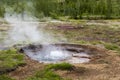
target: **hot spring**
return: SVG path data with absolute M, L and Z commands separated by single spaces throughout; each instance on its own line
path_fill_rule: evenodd
M 29 45 L 25 47 L 22 47 L 20 50 L 20 52 L 24 52 L 27 56 L 34 60 L 45 63 L 54 63 L 61 62 L 76 63 L 86 63 L 90 61 L 91 57 L 91 55 L 90 55 L 88 50 L 84 48 L 79 45 L 67 44 L 50 44 L 46 45 Z
M 5 20 L 9 23 L 10 27 L 10 28 L 7 33 L 8 33 L 4 41 L 5 41 L 4 44 L 8 46 L 12 46 L 18 44 L 26 44 L 33 43 L 35 44 L 25 46 L 20 49 L 20 52 L 22 52 L 26 54 L 29 57 L 34 60 L 45 63 L 54 63 L 61 62 L 78 63 L 86 63 L 90 61 L 91 59 L 91 53 L 89 49 L 83 47 L 83 46 L 75 44 L 56 44 L 54 43 L 59 43 L 64 40 L 64 41 L 68 41 L 62 36 L 59 37 L 61 38 L 57 41 L 55 37 L 55 34 L 50 34 L 49 32 L 45 31 L 45 27 L 47 27 L 39 24 L 42 24 L 35 20 L 36 18 L 33 17 L 29 15 L 25 14 L 24 15 L 24 21 L 22 14 L 15 14 L 11 15 L 8 13 L 6 13 L 5 16 Z M 28 21 L 29 19 L 33 19 L 32 20 Z M 47 24 L 45 23 L 44 23 L 45 25 Z

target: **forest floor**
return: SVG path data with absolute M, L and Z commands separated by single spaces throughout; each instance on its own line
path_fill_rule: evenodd
M 81 70 L 74 71 L 60 70 L 55 71 L 55 73 L 59 75 L 65 79 L 73 80 L 120 80 L 120 46 L 120 20 L 82 20 L 78 21 L 72 20 L 68 22 L 50 22 L 44 27 L 47 32 L 53 33 L 53 36 L 58 40 L 61 42 L 68 43 L 73 43 L 77 44 L 88 45 L 92 50 L 96 49 L 104 56 L 99 59 L 101 60 L 92 61 L 88 63 L 78 64 L 72 64 L 76 67 L 83 67 L 84 70 L 81 73 Z M 30 59 L 31 58 L 25 57 L 25 62 L 28 63 L 24 66 L 20 67 L 19 66 L 16 70 L 5 74 L 17 80 L 26 80 L 27 78 L 35 75 L 37 71 L 39 71 L 44 70 L 44 69 L 46 65 Z M 0 28 L 0 30 L 1 34 L 5 34 L 5 33 L 9 26 L 1 23 Z M 35 80 L 33 79 L 28 79 L 31 80 Z M 2 40 L 1 36 L 0 39 L 1 40 Z M 38 80 L 40 79 L 35 79 Z M 61 37 L 62 35 L 62 39 Z

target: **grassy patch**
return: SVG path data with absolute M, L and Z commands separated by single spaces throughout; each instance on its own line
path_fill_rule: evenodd
M 24 60 L 22 59 L 24 59 L 24 55 L 22 54 L 20 54 L 16 51 L 18 50 L 12 49 L 8 50 L 6 50 L 0 51 L 0 72 L 1 74 L 5 72 L 13 70 L 19 66 L 25 64 Z
M 120 53 L 120 46 L 119 46 L 116 44 L 111 43 L 107 43 L 103 41 L 90 41 L 81 40 L 74 42 L 76 43 L 85 45 L 83 44 L 87 44 L 96 45 L 101 45 L 102 46 L 103 45 L 106 49 L 111 50 L 118 51 L 116 52 Z
M 68 63 L 60 63 L 58 64 L 50 64 L 47 66 L 47 70 L 48 69 L 61 70 L 73 70 L 73 66 L 74 67 L 72 64 Z
M 109 50 L 113 50 L 119 52 L 120 52 L 120 48 L 117 44 L 102 42 L 104 41 L 95 41 L 90 43 L 94 45 L 101 44 L 105 47 L 105 48 Z
M 50 64 L 46 66 L 43 70 L 39 71 L 33 76 L 27 79 L 28 80 L 71 80 L 69 79 L 65 79 L 63 78 L 57 74 L 56 74 L 54 70 L 71 70 L 73 67 L 73 65 L 68 63 L 60 63 L 58 64 Z
M 86 44 L 90 44 L 90 42 L 88 41 L 82 40 L 78 40 L 80 41 L 73 41 L 78 44 L 84 44 L 82 45 Z
M 73 25 L 75 27 L 83 26 L 82 28 L 74 29 L 75 28 L 71 29 L 67 29 L 59 28 L 57 30 L 57 27 L 52 28 L 52 30 L 47 30 L 53 32 L 54 34 L 58 34 L 58 37 L 60 33 L 61 34 L 65 37 L 67 38 L 68 42 L 77 43 L 85 43 L 85 41 L 90 41 L 88 42 L 95 41 L 99 41 L 108 42 L 113 44 L 120 45 L 120 35 L 119 37 L 120 31 L 119 33 L 120 28 L 118 28 L 119 23 L 116 21 L 111 21 L 113 20 L 105 21 L 100 20 L 94 21 L 96 20 L 89 21 L 89 20 L 87 21 L 83 20 L 82 22 L 81 20 L 79 21 L 80 20 L 76 21 L 72 20 L 68 23 L 60 24 L 56 23 L 52 23 L 56 26 L 63 26 L 68 25 L 66 26 Z M 110 22 L 110 26 L 109 24 Z M 116 22 L 116 25 L 115 23 Z M 55 25 L 56 24 L 58 25 Z M 81 41 L 82 40 L 84 41 Z
M 34 76 L 27 79 L 28 80 L 65 80 L 62 78 L 58 75 L 53 72 L 54 71 L 48 70 L 50 71 L 46 70 L 42 70 L 42 71 L 37 72 Z
M 13 79 L 6 75 L 0 75 L 0 80 L 16 80 L 14 79 Z
M 90 43 L 94 45 L 101 44 L 107 49 L 110 50 L 118 51 L 116 52 L 120 53 L 120 48 L 117 44 L 102 42 L 104 41 L 99 41 L 97 42 L 92 42 Z
M 114 50 L 120 53 L 120 47 L 118 45 L 109 43 L 104 43 L 105 48 L 109 50 Z

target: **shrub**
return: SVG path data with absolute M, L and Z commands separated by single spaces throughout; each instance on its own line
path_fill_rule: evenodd
M 51 12 L 50 14 L 53 19 L 59 19 L 58 15 L 55 13 Z

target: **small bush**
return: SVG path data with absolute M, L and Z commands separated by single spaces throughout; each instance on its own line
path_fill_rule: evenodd
M 52 12 L 50 14 L 53 19 L 59 19 L 58 15 L 56 13 Z
M 74 67 L 72 64 L 66 63 L 61 63 L 59 64 L 51 64 L 47 66 L 47 70 L 48 69 L 61 70 L 73 70 L 73 66 Z

